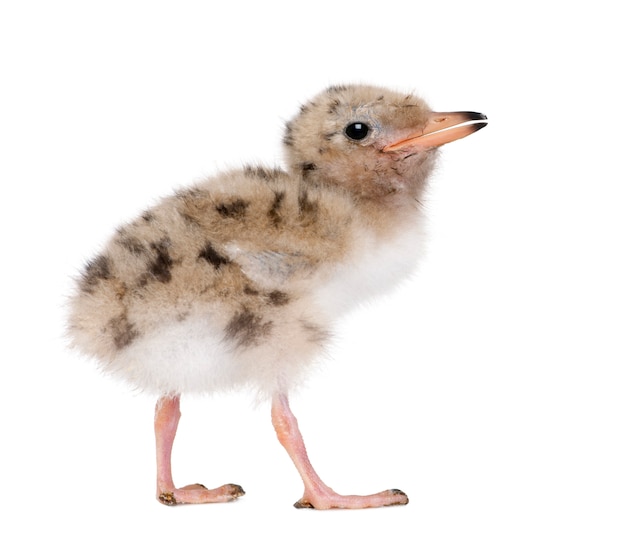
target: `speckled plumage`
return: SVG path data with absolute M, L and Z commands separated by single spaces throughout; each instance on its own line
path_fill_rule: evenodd
M 376 87 L 346 86 L 327 89 L 301 108 L 300 114 L 287 124 L 284 139 L 288 170 L 251 166 L 223 173 L 170 196 L 117 230 L 102 252 L 87 264 L 70 303 L 69 332 L 74 346 L 97 359 L 104 370 L 121 377 L 135 387 L 171 398 L 187 393 L 200 393 L 240 386 L 250 387 L 263 397 L 274 398 L 298 385 L 329 340 L 334 319 L 356 304 L 395 285 L 411 272 L 421 251 L 421 209 L 419 201 L 435 159 L 437 145 L 414 145 L 416 131 L 423 130 L 434 115 L 420 99 Z

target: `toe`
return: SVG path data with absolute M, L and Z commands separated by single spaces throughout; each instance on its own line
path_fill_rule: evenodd
M 226 484 L 228 485 L 224 485 L 224 489 L 230 494 L 232 500 L 236 499 L 241 496 L 245 495 L 245 492 L 241 486 L 236 484 Z
M 173 492 L 162 492 L 158 497 L 159 502 L 165 505 L 172 506 L 176 505 L 178 503 L 177 502 L 174 496 Z
M 409 503 L 409 499 L 406 493 L 401 490 L 397 489 L 391 489 L 387 492 L 392 496 L 394 496 L 394 500 L 387 505 L 391 506 L 396 505 L 405 505 Z
M 209 489 L 201 484 L 193 484 L 182 487 L 162 492 L 157 496 L 160 503 L 170 506 L 181 504 L 194 504 L 230 502 L 246 494 L 241 486 L 234 484 L 227 484 L 215 489 Z

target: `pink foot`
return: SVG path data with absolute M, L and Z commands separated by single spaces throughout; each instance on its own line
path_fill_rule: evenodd
M 333 508 L 346 509 L 358 509 L 407 504 L 409 500 L 406 494 L 400 490 L 394 489 L 388 490 L 375 494 L 363 496 L 355 495 L 340 495 L 324 484 L 311 465 L 295 417 L 290 409 L 286 395 L 278 394 L 274 399 L 272 405 L 272 421 L 279 440 L 290 456 L 302 478 L 305 489 L 303 497 L 293 505 L 298 508 L 329 509 Z
M 158 500 L 165 505 L 171 506 L 181 504 L 191 504 L 220 503 L 232 501 L 245 494 L 241 486 L 233 484 L 227 484 L 215 489 L 207 489 L 203 484 L 194 484 L 183 487 L 165 491 L 160 491 L 157 496 Z
M 166 505 L 214 503 L 229 502 L 245 494 L 240 485 L 228 484 L 215 489 L 207 489 L 204 485 L 198 484 L 189 485 L 179 488 L 175 487 L 172 477 L 171 464 L 171 452 L 180 417 L 179 396 L 163 396 L 157 403 L 155 415 L 155 427 L 157 462 L 157 500 Z
M 320 492 L 314 493 L 305 491 L 304 497 L 293 505 L 297 508 L 330 509 L 334 508 L 343 509 L 357 509 L 388 506 L 399 505 L 405 505 L 409 502 L 408 497 L 403 491 L 396 489 L 387 490 L 379 493 L 365 496 L 351 495 L 341 495 L 336 493 L 330 489 Z

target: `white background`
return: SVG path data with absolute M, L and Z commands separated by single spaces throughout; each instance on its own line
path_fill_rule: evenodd
M 624 21 L 615 2 L 395 1 L 240 2 L 3 1 L 0 8 L 0 191 L 2 302 L 0 530 L 5 541 L 133 541 L 262 541 L 362 541 L 485 542 L 626 541 L 625 333 L 626 223 L 624 149 Z M 63 304 L 73 276 L 120 222 L 130 218 L 163 194 L 225 168 L 251 161 L 281 164 L 281 127 L 303 102 L 330 83 L 366 82 L 419 93 L 437 110 L 477 110 L 489 115 L 490 125 L 472 137 L 445 147 L 426 205 L 430 219 L 430 250 L 413 282 L 342 323 L 332 359 L 292 401 L 314 464 L 326 482 L 341 492 L 366 493 L 398 486 L 411 496 L 409 506 L 365 511 L 299 511 L 290 505 L 302 495 L 298 475 L 273 435 L 267 406 L 254 407 L 244 394 L 183 401 L 183 417 L 174 453 L 174 476 L 179 483 L 241 483 L 248 495 L 233 504 L 166 508 L 154 501 L 153 399 L 127 390 L 63 347 Z

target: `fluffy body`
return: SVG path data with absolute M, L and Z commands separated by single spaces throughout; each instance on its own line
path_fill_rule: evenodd
M 168 197 L 116 232 L 102 252 L 86 266 L 70 304 L 69 331 L 74 346 L 99 360 L 104 371 L 120 376 L 136 388 L 160 394 L 203 393 L 240 386 L 251 387 L 267 398 L 298 385 L 329 342 L 333 322 L 353 306 L 394 286 L 412 271 L 421 252 L 421 213 L 419 201 L 436 154 L 435 150 L 406 154 L 380 152 L 385 144 L 407 135 L 430 111 L 420 99 L 373 87 L 334 87 L 315 97 L 287 127 L 285 138 L 288 170 L 251 167 L 224 173 Z M 353 119 L 366 120 L 372 128 L 371 138 L 363 142 L 348 141 L 342 128 Z

